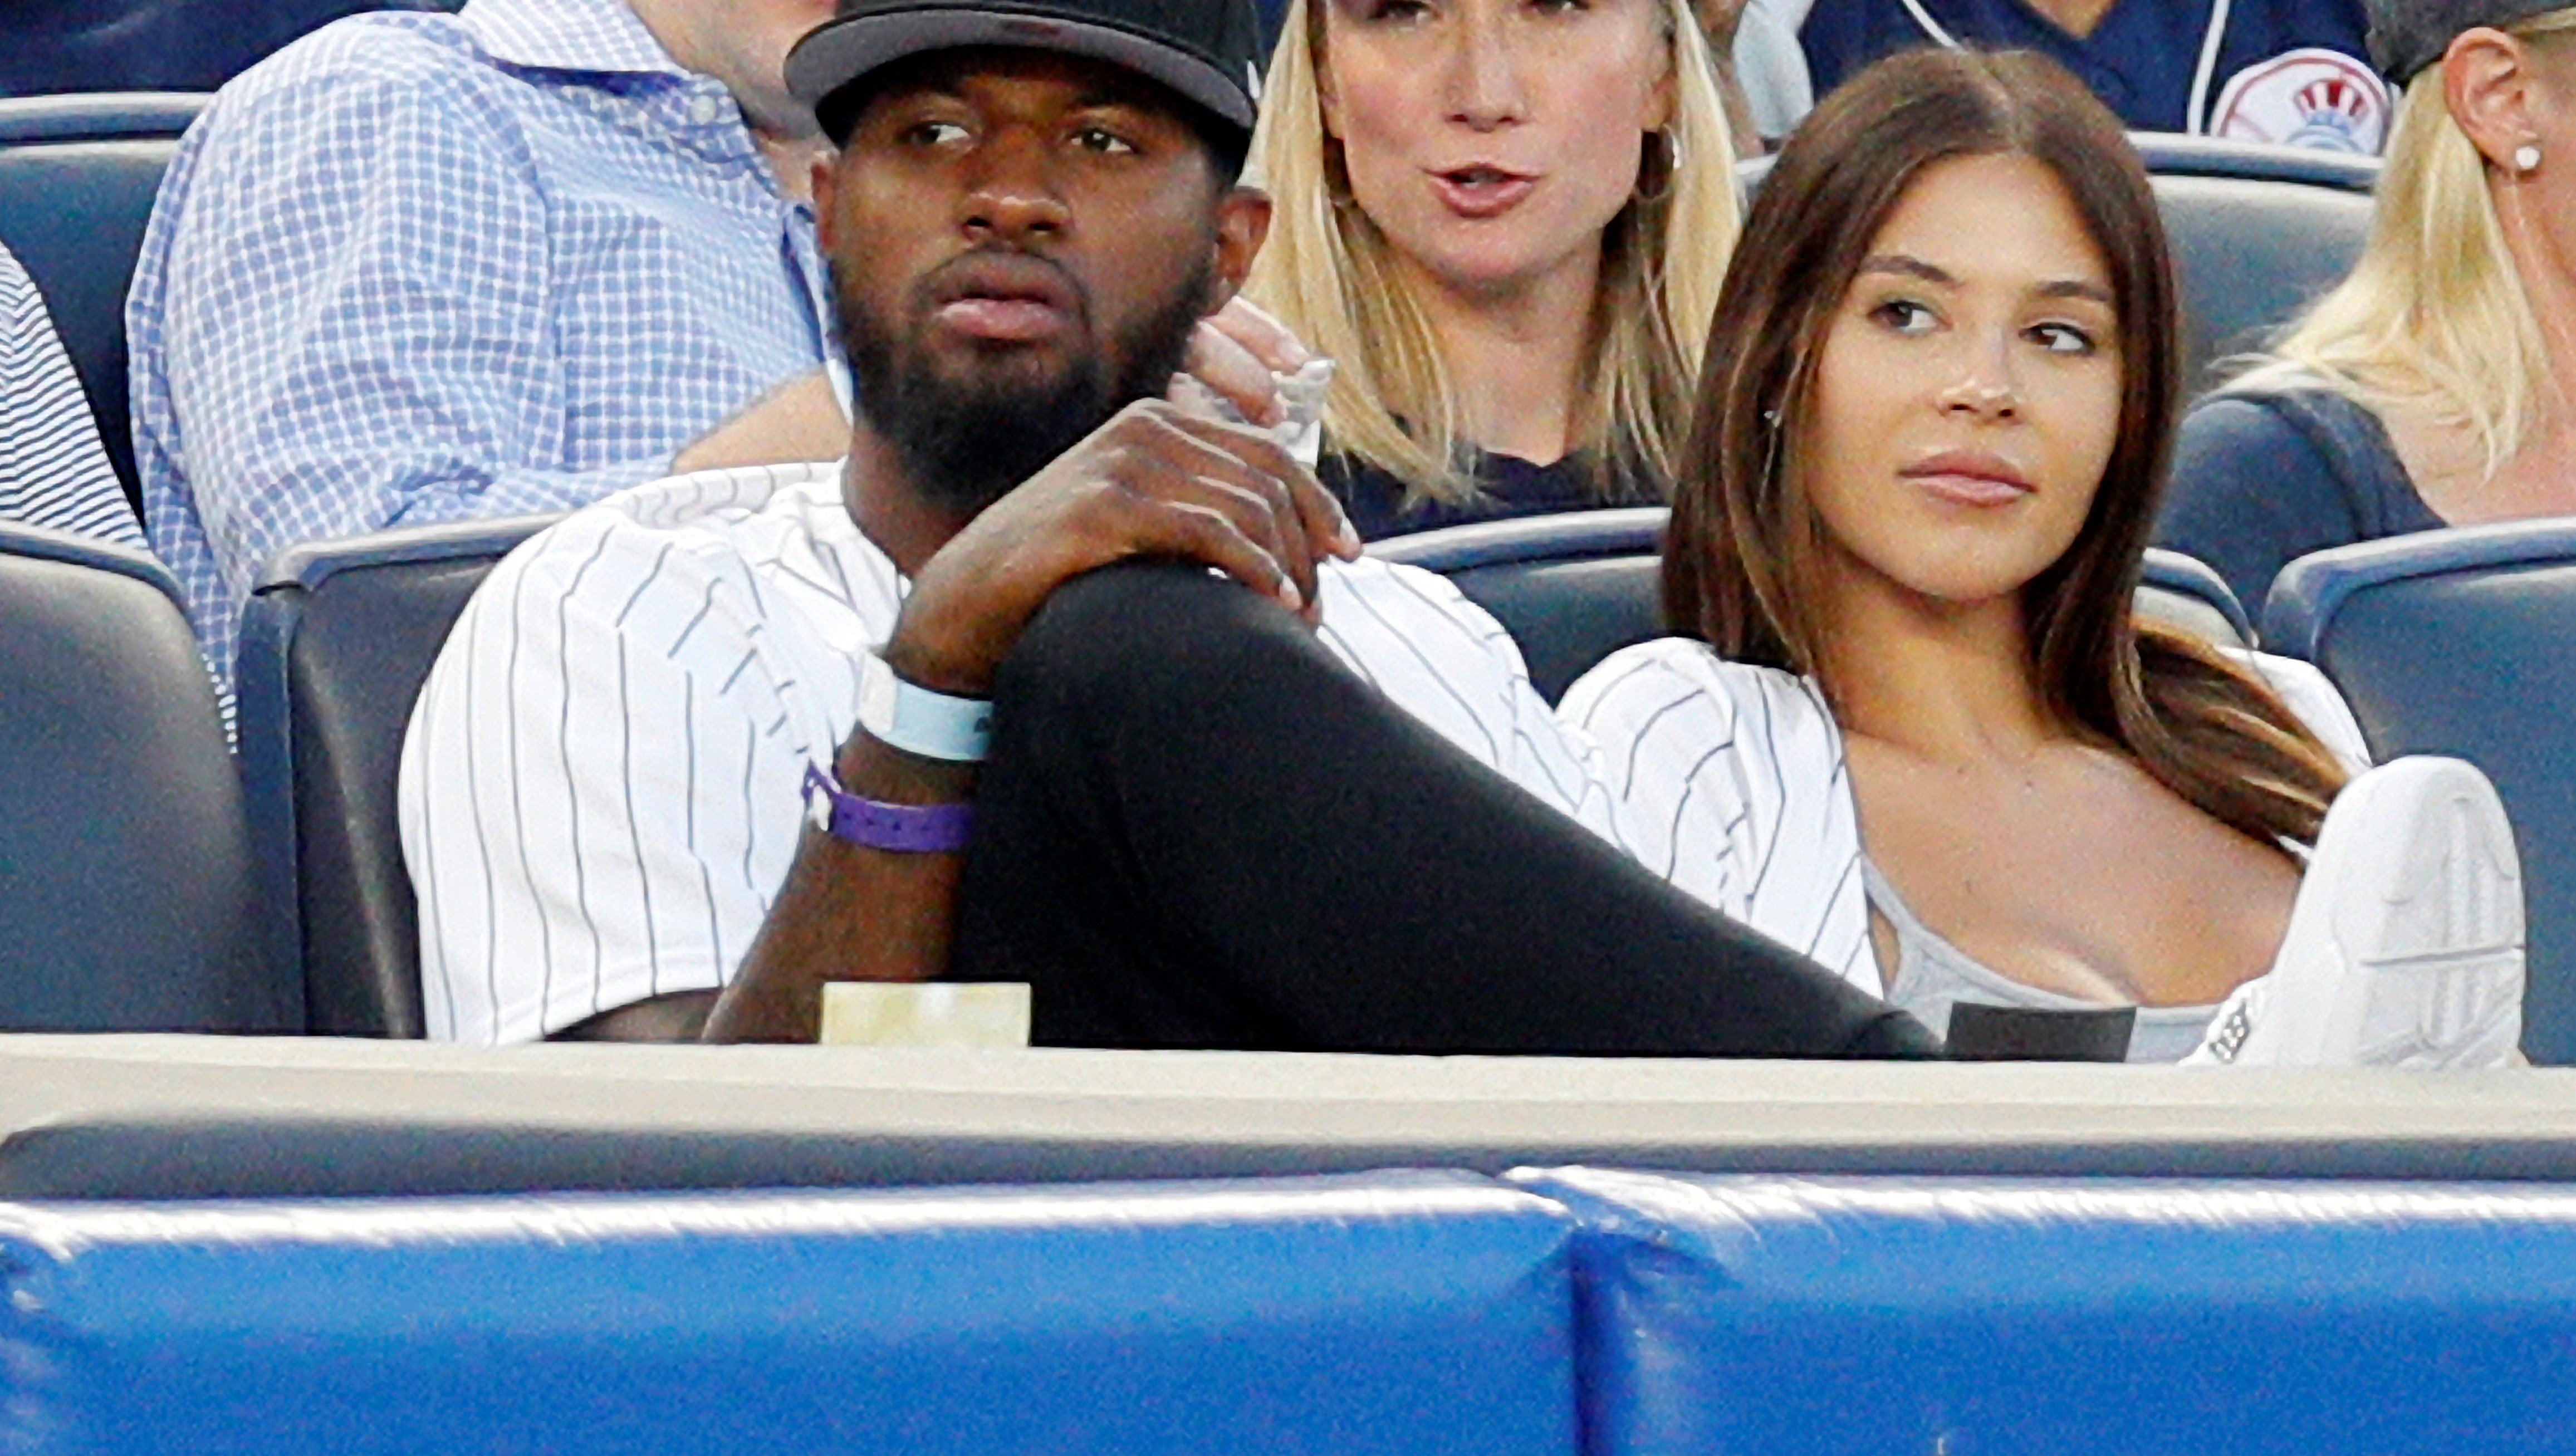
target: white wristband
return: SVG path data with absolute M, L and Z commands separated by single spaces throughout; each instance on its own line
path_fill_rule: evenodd
M 860 726 L 881 743 L 918 756 L 956 762 L 979 762 L 987 755 L 992 704 L 987 700 L 948 696 L 903 680 L 873 651 L 863 656 L 858 715 Z

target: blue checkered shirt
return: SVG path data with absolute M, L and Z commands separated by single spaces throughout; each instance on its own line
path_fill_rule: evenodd
M 345 19 L 289 47 L 227 86 L 184 140 L 157 200 L 128 305 L 137 452 L 151 543 L 178 576 L 207 657 L 229 677 L 241 608 L 274 553 L 296 543 L 432 522 L 564 510 L 669 472 L 674 451 L 780 383 L 826 359 L 830 302 L 809 206 L 785 198 L 730 94 L 715 80 L 679 69 L 623 0 L 472 0 L 459 15 L 391 13 Z

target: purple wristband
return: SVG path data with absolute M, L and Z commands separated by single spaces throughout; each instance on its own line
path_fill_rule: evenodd
M 821 825 L 834 837 L 853 845 L 896 853 L 957 853 L 968 844 L 972 822 L 972 805 L 961 802 L 927 806 L 899 805 L 873 800 L 849 793 L 821 768 L 809 763 L 802 794 L 810 812 L 818 790 L 829 805 L 828 819 Z

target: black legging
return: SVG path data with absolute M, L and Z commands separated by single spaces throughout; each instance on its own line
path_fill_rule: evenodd
M 1230 1049 L 1820 1057 L 1937 1056 L 1925 1029 L 1796 954 L 1677 891 L 1558 812 L 1469 758 L 1354 675 L 1285 611 L 1196 567 L 1135 563 L 1066 584 L 1028 629 L 998 678 L 993 752 L 982 773 L 951 967 L 956 979 L 1032 983 L 1039 1044 Z

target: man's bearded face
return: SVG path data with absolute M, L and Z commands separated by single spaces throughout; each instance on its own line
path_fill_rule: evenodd
M 1104 335 L 1092 297 L 1075 275 L 1032 253 L 990 247 L 964 255 L 918 279 L 889 318 L 845 282 L 836 286 L 839 322 L 856 380 L 857 409 L 878 435 L 893 447 L 912 485 L 929 503 L 963 521 L 982 511 L 1085 438 L 1131 402 L 1164 393 L 1210 296 L 1212 251 L 1199 249 L 1195 266 L 1177 274 L 1166 292 Z M 1061 316 L 1047 345 L 942 336 L 940 311 L 960 305 L 960 290 L 1006 291 L 1022 284 L 993 284 L 995 276 L 1023 279 Z

